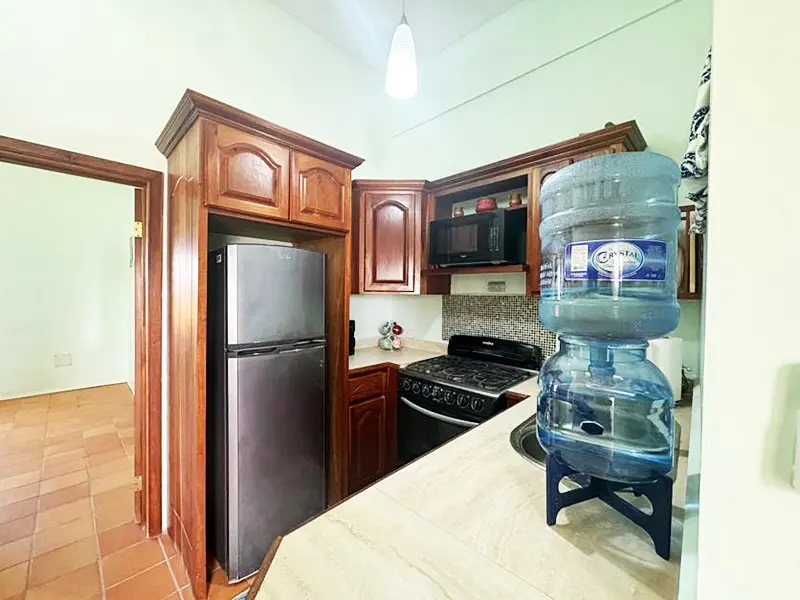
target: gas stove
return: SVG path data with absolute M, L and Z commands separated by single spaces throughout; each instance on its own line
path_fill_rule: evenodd
M 411 363 L 400 370 L 398 383 L 400 396 L 426 410 L 475 423 L 480 422 L 505 409 L 505 391 L 536 375 L 542 360 L 541 350 L 536 346 L 489 337 L 465 336 L 453 336 L 448 345 L 448 355 Z

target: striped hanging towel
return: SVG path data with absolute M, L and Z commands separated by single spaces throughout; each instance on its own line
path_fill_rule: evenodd
M 682 178 L 689 188 L 687 196 L 696 206 L 695 218 L 691 228 L 692 233 L 705 233 L 707 220 L 708 186 L 710 110 L 711 62 L 711 50 L 710 48 L 704 65 L 695 107 L 690 128 L 689 145 L 681 164 Z

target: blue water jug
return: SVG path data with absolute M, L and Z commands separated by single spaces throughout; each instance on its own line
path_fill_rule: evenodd
M 643 482 L 671 472 L 673 445 L 673 398 L 669 383 L 659 369 L 645 358 L 648 339 L 662 336 L 678 327 L 679 315 L 676 291 L 677 229 L 681 221 L 676 196 L 681 173 L 672 159 L 652 152 L 617 154 L 589 159 L 561 170 L 546 181 L 541 191 L 541 281 L 540 319 L 544 327 L 559 334 L 560 350 L 542 365 L 537 413 L 537 434 L 544 449 L 578 472 L 613 481 Z
M 630 482 L 648 481 L 670 472 L 672 467 L 674 426 L 672 410 L 672 394 L 669 382 L 660 370 L 645 357 L 647 342 L 599 342 L 584 338 L 560 336 L 560 350 L 547 360 L 540 373 L 540 391 L 537 410 L 537 434 L 542 447 L 549 453 L 553 453 L 565 464 L 582 473 L 613 481 Z
M 630 152 L 589 159 L 560 170 L 545 181 L 541 193 L 541 221 L 540 320 L 546 329 L 559 333 L 609 339 L 650 339 L 662 336 L 678 327 L 679 309 L 676 298 L 677 227 L 681 224 L 676 195 L 681 173 L 675 162 L 665 156 L 649 152 Z

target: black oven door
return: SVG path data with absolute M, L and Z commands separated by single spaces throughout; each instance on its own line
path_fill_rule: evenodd
M 438 266 L 503 263 L 503 211 L 499 210 L 448 219 L 438 220 L 430 222 L 430 264 Z
M 405 397 L 400 396 L 398 406 L 398 429 L 397 433 L 398 455 L 399 464 L 404 465 L 408 463 L 478 425 L 478 423 L 467 421 L 436 413 L 413 403 Z

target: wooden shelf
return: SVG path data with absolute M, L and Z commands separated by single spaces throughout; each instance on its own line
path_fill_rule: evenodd
M 514 265 L 478 266 L 474 266 L 442 268 L 423 270 L 422 274 L 426 276 L 445 276 L 467 274 L 490 274 L 513 273 L 522 273 L 527 272 L 528 266 L 524 264 L 516 264 Z

